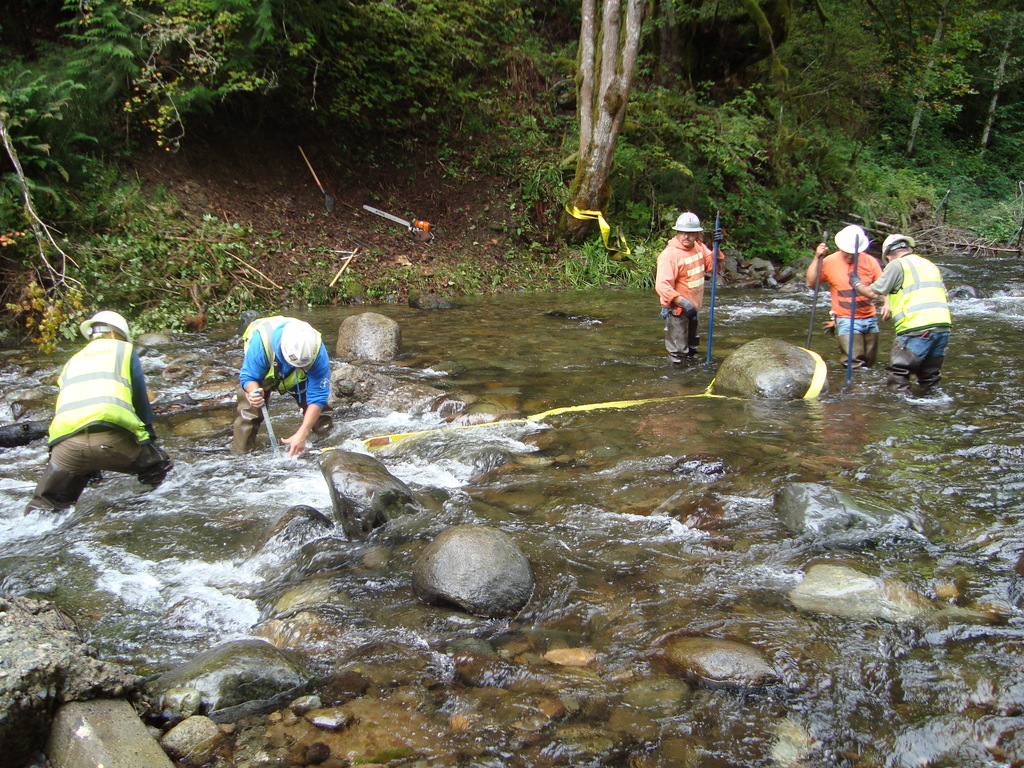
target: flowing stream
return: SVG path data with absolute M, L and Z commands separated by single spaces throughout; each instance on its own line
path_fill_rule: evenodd
M 313 663 L 327 669 L 367 643 L 384 640 L 429 657 L 441 685 L 431 692 L 438 718 L 455 711 L 447 697 L 466 692 L 452 682 L 452 649 L 472 639 L 510 658 L 522 649 L 587 648 L 597 653 L 593 664 L 559 678 L 568 715 L 535 730 L 530 749 L 553 765 L 714 766 L 1011 766 L 1024 764 L 1024 674 L 1017 560 L 1023 550 L 1024 426 L 1021 415 L 1024 346 L 1024 272 L 1015 258 L 939 258 L 950 290 L 970 283 L 979 296 L 951 301 L 955 325 L 940 392 L 925 398 L 890 397 L 883 385 L 893 327 L 884 323 L 878 368 L 855 372 L 849 388 L 833 340 L 821 334 L 828 298 L 822 290 L 812 347 L 829 363 L 830 393 L 814 401 L 760 402 L 702 397 L 724 355 L 761 336 L 806 344 L 811 292 L 718 290 L 711 367 L 706 366 L 708 302 L 702 312 L 701 358 L 685 369 L 668 366 L 654 294 L 627 291 L 531 294 L 469 301 L 448 312 L 384 306 L 293 311 L 322 330 L 333 353 L 334 331 L 347 315 L 376 311 L 401 323 L 404 355 L 395 370 L 442 389 L 474 395 L 528 415 L 559 407 L 614 401 L 692 397 L 552 416 L 541 421 L 434 431 L 373 453 L 424 500 L 424 510 L 362 543 L 344 542 L 340 533 L 277 537 L 273 523 L 293 504 L 330 510 L 330 496 L 315 455 L 275 462 L 267 449 L 242 458 L 229 455 L 231 406 L 160 410 L 205 383 L 232 380 L 240 357 L 234 327 L 181 337 L 143 357 L 163 444 L 177 464 L 164 485 L 146 494 L 133 478 L 111 474 L 64 514 L 22 513 L 46 457 L 43 442 L 0 450 L 0 590 L 56 601 L 78 620 L 102 654 L 149 675 L 221 642 L 251 636 L 274 615 L 274 604 L 289 587 L 326 575 L 338 601 L 335 639 L 315 648 Z M 423 544 L 442 530 L 463 523 L 489 524 L 510 533 L 530 560 L 538 583 L 533 599 L 515 620 L 486 620 L 420 604 L 411 588 L 409 570 Z M 787 598 L 809 564 L 828 561 L 901 582 L 927 596 L 998 615 L 992 624 L 865 621 L 799 612 Z M 919 534 L 881 536 L 864 546 L 842 547 L 788 530 L 775 510 L 774 494 L 796 482 L 820 482 L 866 502 L 881 502 L 924 521 Z M 759 650 L 781 673 L 783 685 L 762 692 L 677 686 L 658 659 L 659 642 L 676 632 L 745 641 Z M 0 424 L 13 422 L 12 400 L 40 389 L 42 419 L 58 367 L 80 346 L 75 342 L 49 357 L 17 349 L 0 358 Z M 334 432 L 314 445 L 365 451 L 364 438 L 445 426 L 437 417 L 340 411 Z M 286 397 L 271 406 L 277 435 L 289 435 L 299 416 Z M 493 748 L 472 765 L 500 765 L 509 744 L 495 731 Z M 184 361 L 184 378 L 164 375 Z

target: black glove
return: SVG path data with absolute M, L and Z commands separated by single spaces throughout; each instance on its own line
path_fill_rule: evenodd
M 678 300 L 682 303 L 677 305 L 676 309 L 680 310 L 679 314 L 694 322 L 697 318 L 697 311 L 695 306 L 689 301 L 681 297 Z
M 719 243 L 723 242 L 724 238 L 723 234 L 721 229 L 715 229 L 713 235 L 713 243 Z
M 173 467 L 173 463 L 165 451 L 153 443 L 142 446 L 142 453 L 139 459 L 146 464 L 138 475 L 139 481 L 154 488 L 160 485 Z
M 857 272 L 851 272 L 849 279 L 851 287 L 855 288 L 863 282 L 861 278 Z

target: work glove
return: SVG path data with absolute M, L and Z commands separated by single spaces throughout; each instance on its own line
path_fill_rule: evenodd
M 857 272 L 851 272 L 849 279 L 851 287 L 855 288 L 863 282 L 860 276 Z
M 686 317 L 688 320 L 693 321 L 697 319 L 697 311 L 695 306 L 687 300 L 680 297 L 678 301 L 682 304 L 678 304 L 672 308 L 671 312 L 673 315 Z
M 836 336 L 836 329 L 834 320 L 830 320 L 825 322 L 823 326 L 823 331 L 826 336 Z
M 713 243 L 720 243 L 724 241 L 723 233 L 721 229 L 715 229 L 713 235 Z
M 139 481 L 154 488 L 160 485 L 173 467 L 173 463 L 166 452 L 153 442 L 142 446 L 142 458 L 148 464 L 138 475 Z

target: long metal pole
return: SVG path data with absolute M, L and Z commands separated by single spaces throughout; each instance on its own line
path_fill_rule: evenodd
M 274 458 L 279 458 L 279 448 L 275 436 L 269 414 L 269 410 L 265 401 L 261 408 L 266 425 Z
M 849 386 L 852 376 L 852 366 L 855 318 L 857 293 L 851 284 L 851 300 L 850 323 L 847 366 L 846 377 L 846 385 Z M 855 235 L 855 248 L 852 275 L 857 273 L 860 249 L 859 235 Z
M 713 261 L 712 282 L 711 301 L 709 313 L 709 320 L 707 354 L 707 365 L 711 366 L 714 321 L 717 281 L 719 255 L 721 234 L 720 225 L 720 209 L 716 214 L 715 228 L 713 236 Z

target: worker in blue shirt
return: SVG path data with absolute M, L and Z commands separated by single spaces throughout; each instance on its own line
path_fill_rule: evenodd
M 292 457 L 304 452 L 309 433 L 324 434 L 332 428 L 333 420 L 329 413 L 330 371 L 329 356 L 320 334 L 308 323 L 293 318 L 274 316 L 253 320 L 243 333 L 244 359 L 240 370 L 237 414 L 233 424 L 232 452 L 243 453 L 252 449 L 263 415 L 262 408 L 268 401 L 272 391 L 289 392 L 303 411 L 303 421 L 293 435 L 280 439 L 287 448 L 287 456 Z

